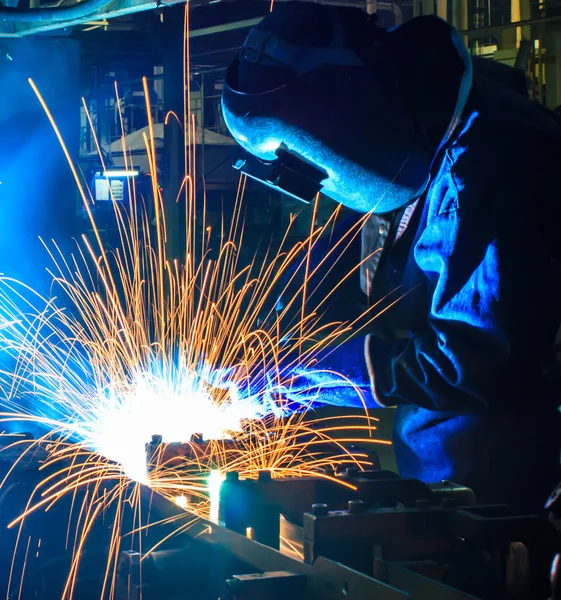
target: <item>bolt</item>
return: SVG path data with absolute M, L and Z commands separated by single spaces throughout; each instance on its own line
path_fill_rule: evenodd
M 417 499 L 415 504 L 416 508 L 422 510 L 426 510 L 430 508 L 430 501 L 427 499 Z
M 441 500 L 441 507 L 444 509 L 451 509 L 456 507 L 456 501 L 454 498 L 450 497 L 443 497 Z
M 191 436 L 190 442 L 192 443 L 199 444 L 203 443 L 204 440 L 203 435 L 202 433 L 193 433 Z
M 258 480 L 263 482 L 266 481 L 271 481 L 271 471 L 269 470 L 262 470 L 258 472 Z
M 312 505 L 312 514 L 315 516 L 326 516 L 328 513 L 328 505 L 323 503 L 317 503 Z
M 348 503 L 348 512 L 351 514 L 359 514 L 364 512 L 365 508 L 364 502 L 361 500 L 350 500 Z
M 231 483 L 239 481 L 239 473 L 235 471 L 230 471 L 226 473 L 226 477 L 225 478 L 227 482 L 231 482 Z
M 162 435 L 157 434 L 153 434 L 151 437 L 151 444 L 156 445 L 162 444 L 163 440 L 163 439 Z

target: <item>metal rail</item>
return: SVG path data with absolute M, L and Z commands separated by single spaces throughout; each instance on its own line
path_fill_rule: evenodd
M 102 21 L 139 12 L 164 8 L 178 4 L 185 3 L 185 0 L 115 0 L 108 5 L 84 18 L 65 22 L 12 23 L 0 21 L 0 38 L 22 37 L 33 34 L 67 30 L 74 26 L 98 21 Z M 193 30 L 189 33 L 191 38 L 201 37 L 239 29 L 249 28 L 259 23 L 262 17 L 227 23 L 210 27 Z M 390 10 L 394 12 L 397 21 L 401 21 L 401 11 L 397 5 L 392 3 L 377 3 L 378 10 Z M 322 2 L 331 5 L 351 6 L 364 8 L 364 2 L 334 0 Z M 198 0 L 196 2 L 190 1 L 193 6 L 207 6 L 212 0 L 202 2 Z

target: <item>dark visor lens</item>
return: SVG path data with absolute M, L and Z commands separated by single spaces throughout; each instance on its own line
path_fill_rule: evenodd
M 323 187 L 321 182 L 328 177 L 327 173 L 286 150 L 280 149 L 277 153 L 278 158 L 272 161 L 263 161 L 245 152 L 235 160 L 234 168 L 247 176 L 259 181 L 272 188 L 305 203 L 311 203 Z

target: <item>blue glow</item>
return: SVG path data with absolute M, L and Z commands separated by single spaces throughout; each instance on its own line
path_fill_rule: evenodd
M 234 403 L 242 405 L 246 403 L 253 407 L 259 407 L 258 412 L 263 416 L 270 414 L 278 418 L 288 416 L 296 410 L 303 410 L 318 405 L 329 405 L 361 408 L 375 406 L 371 394 L 369 381 L 353 372 L 346 374 L 350 365 L 344 360 L 338 364 L 340 371 L 328 368 L 298 366 L 276 372 L 270 371 L 241 384 L 233 384 L 231 369 L 215 371 L 210 380 L 213 386 L 229 390 Z
M 5 359 L 0 365 L 0 389 L 6 396 L 0 399 L 0 405 L 23 421 L 42 423 L 47 430 L 55 429 L 68 439 L 121 465 L 125 474 L 133 480 L 148 483 L 145 446 L 154 433 L 161 435 L 164 442 L 189 442 L 193 434 L 202 434 L 205 440 L 228 438 L 241 431 L 247 421 L 274 414 L 281 415 L 283 411 L 276 405 L 270 378 L 264 378 L 262 389 L 255 389 L 253 394 L 242 394 L 240 383 L 230 379 L 224 379 L 221 388 L 230 391 L 219 402 L 212 382 L 218 383 L 216 373 L 209 366 L 202 364 L 194 368 L 178 358 L 163 363 L 155 360 L 131 366 L 118 362 L 107 364 L 98 356 L 91 355 L 59 330 L 56 340 L 48 327 L 37 337 L 31 336 L 33 317 L 28 321 L 24 313 L 17 310 L 7 294 L 0 288 L 0 347 L 6 349 L 6 357 L 12 359 L 12 365 Z M 221 374 L 226 378 L 233 374 L 225 369 Z M 11 387 L 14 381 L 18 382 L 16 389 Z
M 276 153 L 280 146 L 280 141 L 273 139 L 263 142 L 259 147 L 259 153 L 265 154 Z
M 6 395 L 0 402 L 3 408 L 18 416 L 25 412 L 29 422 L 41 422 L 48 431 L 56 430 L 66 439 L 121 465 L 124 474 L 136 481 L 149 483 L 144 445 L 157 433 L 164 442 L 189 442 L 194 434 L 201 434 L 205 440 L 226 439 L 244 431 L 249 421 L 272 416 L 280 418 L 318 403 L 364 406 L 364 395 L 352 371 L 342 375 L 329 369 L 297 367 L 266 370 L 253 369 L 248 373 L 246 363 L 237 368 L 217 369 L 207 363 L 190 364 L 180 348 L 166 348 L 165 357 L 154 347 L 154 355 L 143 353 L 130 357 L 103 351 L 86 336 L 77 342 L 74 321 L 59 320 L 60 312 L 56 306 L 37 296 L 22 307 L 23 296 L 1 280 L 0 285 L 0 345 L 16 365 L 0 364 L 0 391 Z M 121 343 L 115 338 L 109 340 L 108 345 Z M 347 361 L 348 347 L 341 356 Z
M 138 170 L 124 170 L 108 170 L 103 172 L 103 176 L 107 178 L 113 178 L 132 177 L 136 177 L 140 174 Z
M 109 384 L 94 397 L 90 410 L 78 419 L 68 419 L 68 428 L 83 441 L 85 446 L 121 464 L 126 474 L 132 479 L 143 482 L 147 479 L 144 446 L 154 433 L 161 435 L 164 443 L 175 442 L 188 442 L 193 434 L 202 434 L 205 440 L 229 438 L 233 433 L 242 431 L 243 423 L 252 419 L 262 418 L 274 411 L 274 404 L 265 390 L 254 396 L 247 397 L 239 393 L 238 386 L 232 382 L 228 383 L 229 399 L 218 404 L 207 382 L 209 369 L 202 367 L 198 374 L 186 367 L 167 370 L 154 368 L 150 371 L 138 371 L 125 383 Z
M 213 470 L 208 477 L 207 481 L 210 505 L 210 520 L 216 523 L 219 523 L 219 508 L 220 492 L 222 484 L 225 478 L 223 474 L 216 470 Z
M 217 370 L 201 367 L 197 373 L 185 368 L 141 370 L 117 381 L 109 381 L 102 387 L 94 383 L 87 356 L 76 356 L 68 363 L 73 375 L 62 372 L 57 379 L 42 366 L 34 371 L 33 405 L 29 420 L 43 420 L 54 425 L 71 440 L 121 465 L 125 474 L 132 480 L 149 483 L 144 446 L 154 433 L 161 435 L 163 442 L 188 442 L 193 434 L 202 434 L 205 440 L 228 438 L 243 430 L 244 423 L 271 415 L 282 417 L 319 402 L 347 406 L 364 406 L 363 395 L 354 383 L 335 373 L 311 369 L 298 369 L 279 375 L 268 373 L 248 384 L 236 383 L 231 369 Z M 228 399 L 218 404 L 213 397 L 212 388 L 229 390 Z M 0 328 L 0 343 L 6 343 L 10 334 L 10 322 Z M 210 494 L 217 494 L 219 474 L 212 474 L 209 483 Z M 21 411 L 22 405 L 18 399 L 17 411 Z M 7 409 L 11 403 L 3 402 Z

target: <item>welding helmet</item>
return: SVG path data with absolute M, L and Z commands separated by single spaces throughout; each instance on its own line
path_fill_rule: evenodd
M 384 52 L 385 41 L 392 34 L 376 26 L 370 16 L 358 9 L 299 2 L 276 4 L 274 11 L 250 32 L 238 57 L 227 71 L 222 98 L 223 115 L 228 129 L 245 152 L 234 165 L 245 174 L 304 201 L 311 201 L 318 191 L 351 208 L 363 212 L 387 213 L 413 202 L 426 189 L 432 156 L 409 109 L 391 52 Z

